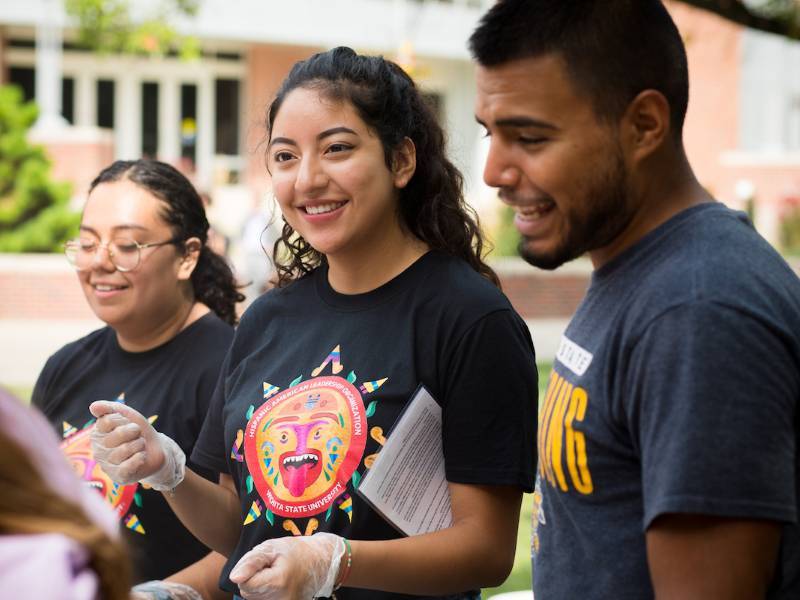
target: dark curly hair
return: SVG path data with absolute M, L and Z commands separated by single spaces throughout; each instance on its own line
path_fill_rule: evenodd
M 117 161 L 102 170 L 90 185 L 89 193 L 101 184 L 127 179 L 159 198 L 163 203 L 162 217 L 170 227 L 178 245 L 188 238 L 197 237 L 202 243 L 198 262 L 190 278 L 196 299 L 209 307 L 222 320 L 232 325 L 238 322 L 234 304 L 244 300 L 244 295 L 239 292 L 231 268 L 223 258 L 206 246 L 209 226 L 201 198 L 191 182 L 175 168 L 163 162 L 147 159 L 129 161 Z
M 271 138 L 274 121 L 287 95 L 296 88 L 314 89 L 335 101 L 350 103 L 364 122 L 380 139 L 384 151 L 386 166 L 391 169 L 393 154 L 406 137 L 414 143 L 418 159 L 415 172 L 407 185 L 400 190 L 399 210 L 401 223 L 415 236 L 431 248 L 465 260 L 472 268 L 499 287 L 499 281 L 495 273 L 484 261 L 485 244 L 475 212 L 464 201 L 462 173 L 446 158 L 444 133 L 433 112 L 410 77 L 396 64 L 378 56 L 363 56 L 346 47 L 338 47 L 296 63 L 282 84 L 268 110 L 267 121 L 268 140 Z M 283 286 L 312 270 L 325 261 L 325 257 L 300 236 L 285 221 L 281 236 L 275 244 L 274 255 L 278 286 Z

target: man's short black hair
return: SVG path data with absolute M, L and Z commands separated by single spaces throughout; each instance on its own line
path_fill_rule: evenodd
M 470 49 L 476 61 L 486 68 L 516 60 L 552 54 L 562 56 L 575 88 L 590 99 L 599 118 L 606 120 L 618 120 L 631 102 L 642 90 L 655 89 L 662 93 L 669 102 L 672 134 L 680 140 L 688 99 L 688 73 L 685 49 L 677 28 L 660 0 L 499 0 L 484 16 L 469 40 Z

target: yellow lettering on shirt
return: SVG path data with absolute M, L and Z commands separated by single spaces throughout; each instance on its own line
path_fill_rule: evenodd
M 585 389 L 574 386 L 553 370 L 550 378 L 543 408 L 539 418 L 538 445 L 540 461 L 539 472 L 553 487 L 557 486 L 563 493 L 573 489 L 584 495 L 591 494 L 594 490 L 586 448 L 585 434 L 574 427 L 576 423 L 581 423 L 585 417 L 589 398 Z M 567 471 L 563 470 L 566 461 Z

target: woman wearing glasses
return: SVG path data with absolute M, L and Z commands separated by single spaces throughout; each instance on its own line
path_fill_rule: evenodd
M 178 443 L 188 455 L 196 442 L 236 320 L 235 303 L 242 300 L 228 264 L 206 247 L 208 224 L 200 197 L 188 180 L 170 165 L 150 160 L 118 161 L 102 171 L 92 183 L 82 217 L 79 238 L 66 243 L 66 255 L 76 272 L 90 308 L 107 326 L 63 347 L 48 360 L 34 388 L 33 404 L 42 410 L 63 438 L 62 448 L 81 477 L 103 494 L 119 515 L 134 561 L 134 581 L 159 580 L 185 569 L 175 580 L 196 585 L 204 571 L 219 569 L 221 556 L 212 555 L 190 567 L 209 553 L 180 523 L 160 493 L 139 484 L 121 486 L 112 482 L 95 464 L 88 441 L 95 424 L 87 406 L 97 399 L 113 400 L 134 407 Z M 195 467 L 202 476 L 216 479 L 209 470 Z

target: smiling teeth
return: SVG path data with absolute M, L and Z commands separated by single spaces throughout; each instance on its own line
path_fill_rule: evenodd
M 110 291 L 123 289 L 123 286 L 98 285 L 94 285 L 95 289 L 99 291 Z
M 311 206 L 306 206 L 305 209 L 307 213 L 312 215 L 321 214 L 333 211 L 343 205 L 345 203 L 329 203 L 331 204 L 326 204 Z

